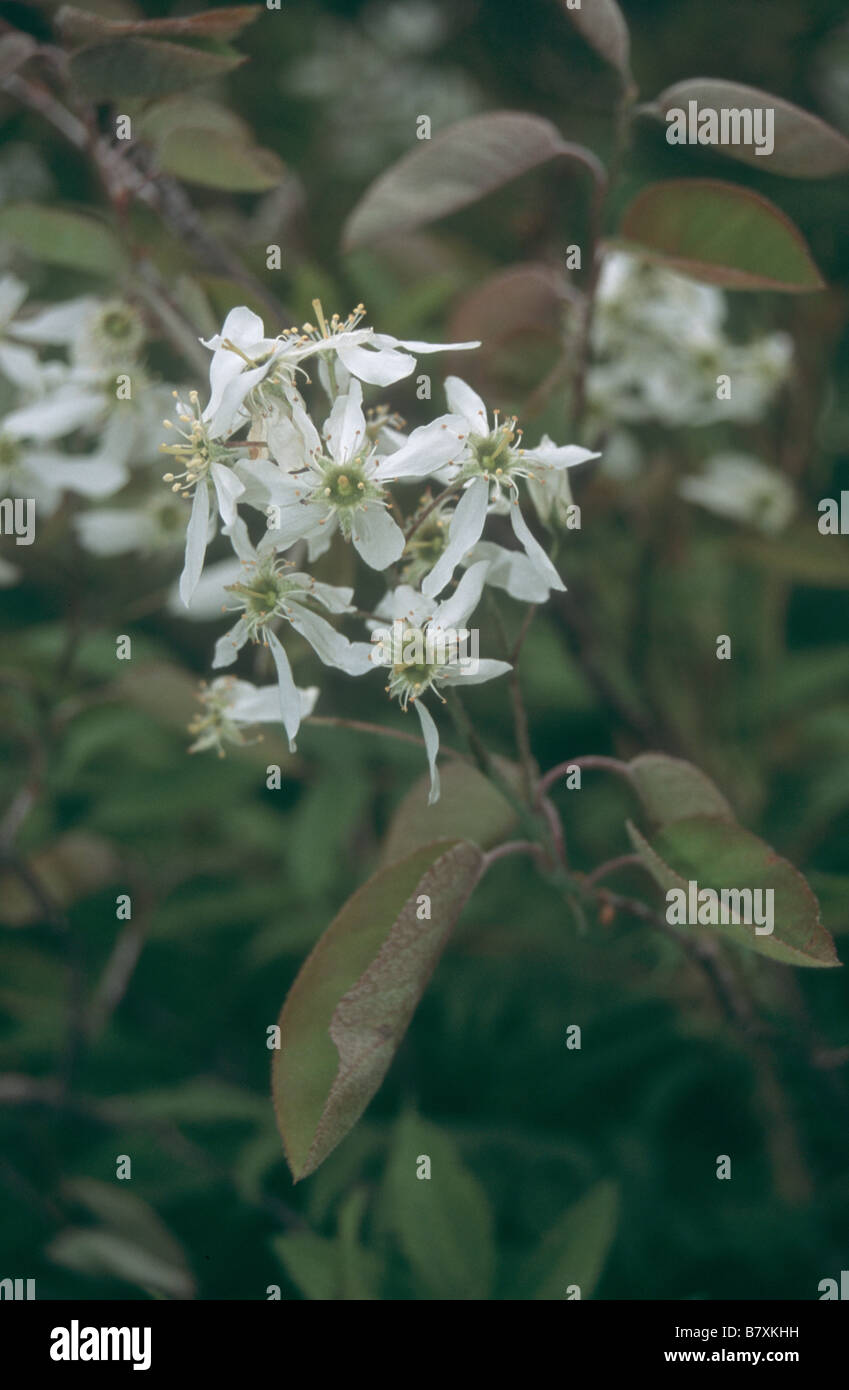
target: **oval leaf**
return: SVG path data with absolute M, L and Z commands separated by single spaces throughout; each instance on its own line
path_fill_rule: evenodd
M 579 9 L 561 0 L 561 7 L 566 16 L 586 41 L 605 61 L 618 70 L 626 81 L 630 81 L 630 39 L 626 21 L 616 0 L 582 0 Z
M 385 1217 L 404 1254 L 419 1279 L 424 1297 L 450 1301 L 486 1300 L 490 1295 L 495 1263 L 493 1219 L 486 1193 L 474 1175 L 465 1167 L 455 1142 L 443 1130 L 412 1113 L 403 1114 L 396 1127 L 385 1179 Z M 430 1161 L 430 1180 L 424 1182 L 416 1176 L 420 1155 L 427 1155 Z
M 760 108 L 774 112 L 774 148 L 769 154 L 759 153 L 753 144 L 717 144 L 710 147 L 715 152 L 774 174 L 800 178 L 820 178 L 849 172 L 849 140 L 820 119 L 797 106 L 760 89 L 719 79 L 695 78 L 678 83 L 664 91 L 647 110 L 665 121 L 668 111 L 677 108 L 689 113 L 689 102 L 696 102 L 699 111 L 707 107 L 717 112 L 749 110 Z
M 686 761 L 658 753 L 646 753 L 632 760 L 629 765 L 633 784 L 650 819 L 659 827 L 684 819 L 703 816 L 734 822 L 734 815 L 726 799 L 710 779 L 696 767 Z
M 117 275 L 125 269 L 125 256 L 118 241 L 106 225 L 86 215 L 36 204 L 20 203 L 0 208 L 0 237 L 37 260 L 101 275 Z
M 581 158 L 580 148 L 564 142 L 555 126 L 546 119 L 527 114 L 502 111 L 473 117 L 458 122 L 406 155 L 373 183 L 349 217 L 344 234 L 344 247 L 351 249 L 428 223 L 473 203 L 522 174 L 557 156 Z
M 833 942 L 821 921 L 818 901 L 802 875 L 758 837 L 736 824 L 700 817 L 668 824 L 649 843 L 630 822 L 627 829 L 633 845 L 661 888 L 688 890 L 689 883 L 715 890 L 773 889 L 774 933 L 756 935 L 755 926 L 737 923 L 695 926 L 697 931 L 716 932 L 732 942 L 787 964 L 823 967 L 839 965 Z M 694 929 L 692 923 L 681 930 Z
M 201 128 L 188 127 L 171 131 L 159 145 L 158 162 L 163 170 L 185 181 L 234 192 L 254 192 L 265 191 L 277 186 L 283 178 L 284 165 L 271 150 L 250 146 L 237 139 Z
M 441 793 L 439 802 L 428 806 L 429 777 L 426 773 L 413 785 L 401 802 L 390 824 L 381 855 L 381 865 L 395 862 L 420 847 L 441 839 L 452 840 L 461 839 L 487 849 L 504 840 L 514 828 L 517 820 L 515 811 L 487 777 L 467 763 L 452 762 L 441 770 Z M 507 760 L 495 758 L 499 771 L 517 791 L 521 791 L 521 770 Z
M 167 42 L 135 37 L 116 37 L 80 49 L 70 57 L 70 70 L 72 81 L 83 96 L 101 102 L 139 97 L 158 97 L 219 77 L 246 61 L 244 55 L 214 53 Z
M 617 1229 L 619 1210 L 619 1192 L 615 1184 L 605 1181 L 597 1184 L 572 1206 L 548 1232 L 539 1247 L 529 1258 L 519 1272 L 512 1298 L 519 1300 L 565 1300 L 570 1285 L 578 1285 L 582 1301 L 591 1296 L 599 1280 Z
M 296 1182 L 314 1171 L 353 1126 L 381 1084 L 449 934 L 483 869 L 481 851 L 469 844 L 444 841 L 424 847 L 373 876 L 351 898 L 321 938 L 295 979 L 280 1016 L 281 1047 L 274 1057 L 272 1084 L 275 1108 L 289 1166 Z M 418 920 L 417 899 L 422 893 L 430 897 L 430 920 Z
M 80 43 L 103 37 L 133 35 L 166 35 L 226 40 L 235 36 L 246 26 L 254 22 L 263 10 L 259 4 L 219 8 L 188 16 L 145 20 L 117 20 L 72 6 L 62 6 L 54 20 L 58 31 L 64 42 Z
M 735 289 L 769 289 L 797 293 L 823 289 L 823 282 L 800 232 L 784 213 L 763 197 L 741 187 L 707 179 L 655 183 L 643 190 L 626 210 L 621 227 L 622 236 L 654 260 L 708 282 Z

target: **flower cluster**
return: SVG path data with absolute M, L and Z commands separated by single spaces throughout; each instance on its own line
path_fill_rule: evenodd
M 435 760 L 440 739 L 425 698 L 442 699 L 442 687 L 486 681 L 510 669 L 502 660 L 459 661 L 457 645 L 488 583 L 532 603 L 565 585 L 522 514 L 523 487 L 554 488 L 563 470 L 598 456 L 579 446 L 559 447 L 546 437 L 536 448 L 525 448 L 516 418 L 491 417 L 478 395 L 457 376 L 446 379 L 447 412 L 407 433 L 386 404 L 365 407 L 364 389 L 390 386 L 412 373 L 422 353 L 476 348 L 478 343 L 433 344 L 399 340 L 364 326 L 362 305 L 346 318 L 328 317 L 316 300 L 314 322 L 268 337 L 262 320 L 245 306 L 230 311 L 219 333 L 204 343 L 211 353 L 209 398 L 203 404 L 196 390 L 177 394 L 175 417 L 166 421 L 169 440 L 159 446 L 171 461 L 164 480 L 189 508 L 180 596 L 190 608 L 202 582 L 208 547 L 219 530 L 228 539 L 242 570 L 226 591 L 233 624 L 216 643 L 213 668 L 229 667 L 249 641 L 269 649 L 277 685 L 256 689 L 247 682 L 217 679 L 204 693 L 204 712 L 193 725 L 197 749 L 242 742 L 244 724 L 276 718 L 292 745 L 317 692 L 298 690 L 286 652 L 286 632 L 294 630 L 327 666 L 357 677 L 384 666 L 387 694 L 418 714 L 431 771 L 431 800 L 440 794 Z M 355 608 L 352 588 L 317 582 L 308 568 L 333 545 L 351 545 L 368 568 L 386 576 L 387 592 L 370 616 Z M 487 520 L 498 513 L 509 519 L 518 549 L 483 538 Z M 388 619 L 402 628 L 401 646 L 388 655 L 377 640 L 378 623 Z M 316 421 L 304 397 L 315 375 L 327 401 Z M 372 641 L 342 633 L 338 622 L 371 622 Z
M 615 251 L 605 257 L 597 289 L 592 330 L 593 363 L 587 377 L 588 404 L 598 419 L 606 423 L 656 421 L 669 427 L 706 425 L 716 422 L 752 423 L 758 420 L 789 374 L 792 362 L 792 341 L 785 333 L 772 333 L 742 345 L 729 337 L 726 328 L 727 303 L 723 292 L 625 252 Z M 716 394 L 719 377 L 730 378 L 730 394 Z

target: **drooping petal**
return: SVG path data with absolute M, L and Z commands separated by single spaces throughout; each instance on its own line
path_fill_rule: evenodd
M 399 559 L 405 547 L 405 535 L 387 510 L 378 502 L 371 502 L 357 509 L 352 520 L 352 539 L 354 546 L 363 559 L 371 568 L 381 571 Z
M 529 603 L 541 603 L 546 601 L 550 592 L 548 582 L 541 577 L 524 551 L 507 549 L 490 541 L 480 541 L 471 554 L 471 561 L 487 561 L 489 566 L 485 584 L 502 589 L 518 600 Z
M 428 799 L 428 805 L 432 805 L 439 800 L 440 792 L 440 780 L 436 762 L 439 746 L 439 735 L 437 727 L 432 717 L 420 699 L 416 699 L 413 703 L 420 722 L 424 739 L 430 772 L 430 789 Z
M 393 347 L 372 349 L 340 342 L 337 349 L 339 358 L 352 377 L 370 384 L 381 386 L 389 386 L 409 375 L 415 369 L 415 358 L 395 349 L 393 340 Z
M 224 534 L 228 536 L 234 551 L 239 560 L 244 564 L 251 564 L 256 562 L 257 552 L 250 540 L 247 526 L 243 518 L 237 515 L 232 522 L 223 528 Z
M 213 670 L 232 664 L 248 638 L 248 625 L 245 618 L 240 618 L 230 630 L 219 638 L 215 646 L 212 663 Z
M 450 411 L 463 417 L 467 423 L 469 430 L 477 435 L 486 435 L 489 430 L 487 414 L 485 404 L 477 393 L 459 377 L 449 376 L 445 382 L 446 397 Z
M 268 631 L 268 641 L 278 676 L 278 688 L 281 716 L 289 741 L 290 751 L 294 751 L 295 741 L 301 721 L 301 702 L 299 693 L 295 685 L 287 655 L 275 634 Z
M 517 500 L 510 505 L 510 519 L 515 534 L 538 573 L 549 585 L 551 589 L 565 591 L 566 587 L 553 564 L 542 547 L 532 534 L 523 517 Z
M 184 567 L 180 580 L 180 595 L 186 607 L 190 606 L 191 598 L 202 572 L 208 538 L 209 516 L 209 490 L 205 480 L 196 487 L 186 535 L 186 546 Z
M 326 620 L 295 601 L 286 604 L 284 612 L 291 625 L 306 639 L 324 664 L 336 667 L 351 675 L 361 675 L 373 669 L 371 644 L 362 642 L 351 642 L 342 634 L 336 631 Z
M 433 612 L 431 626 L 442 631 L 463 629 L 467 621 L 479 603 L 487 575 L 488 564 L 485 560 L 468 567 L 454 592 L 443 602 L 437 606 Z
M 230 468 L 214 461 L 210 468 L 212 479 L 215 489 L 220 515 L 225 525 L 230 525 L 237 518 L 237 499 L 241 497 L 245 490 L 245 486 Z
M 468 552 L 478 543 L 484 529 L 489 502 L 489 481 L 482 476 L 474 479 L 461 498 L 451 519 L 446 548 L 422 583 L 422 592 L 431 597 L 438 595 L 450 580 L 456 567 Z

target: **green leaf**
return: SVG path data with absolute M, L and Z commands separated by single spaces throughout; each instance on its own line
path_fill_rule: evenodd
M 135 37 L 116 37 L 79 49 L 69 60 L 71 80 L 81 95 L 97 102 L 158 97 L 220 77 L 246 61 L 245 56 L 234 53 L 214 53 L 162 41 Z
M 839 965 L 833 942 L 822 923 L 817 899 L 801 874 L 759 838 L 738 825 L 700 816 L 666 825 L 649 843 L 629 821 L 627 829 L 633 845 L 662 890 L 687 889 L 692 880 L 701 889 L 773 889 L 774 933 L 757 935 L 754 925 L 735 924 L 686 927 L 682 929 L 718 933 L 734 943 L 786 964 L 822 967 Z
M 553 123 L 536 115 L 499 111 L 469 118 L 453 125 L 407 154 L 372 184 L 349 217 L 344 234 L 344 247 L 349 250 L 429 223 L 473 203 L 522 174 L 558 156 L 581 159 L 585 152 L 563 140 Z
M 570 1285 L 578 1285 L 582 1300 L 590 1297 L 596 1288 L 616 1232 L 619 1213 L 619 1191 L 614 1183 L 603 1181 L 591 1188 L 548 1232 L 541 1243 L 520 1269 L 511 1298 L 519 1300 L 565 1300 Z
M 441 770 L 441 798 L 432 806 L 428 806 L 429 778 L 427 774 L 417 780 L 397 808 L 385 838 L 381 856 L 382 866 L 397 861 L 415 849 L 438 840 L 462 839 L 487 849 L 505 839 L 516 825 L 516 812 L 487 778 L 475 768 L 464 762 L 452 761 Z M 499 772 L 518 790 L 521 782 L 521 770 L 507 760 L 496 758 Z
M 310 1232 L 297 1232 L 274 1238 L 271 1243 L 273 1248 L 291 1281 L 298 1287 L 309 1301 L 329 1301 L 337 1299 L 340 1282 L 340 1258 L 338 1242 L 320 1237 Z
M 583 0 L 579 8 L 570 7 L 565 0 L 561 0 L 561 10 L 593 49 L 622 75 L 626 82 L 630 82 L 630 38 L 626 21 L 616 0 Z
M 725 797 L 705 774 L 688 762 L 659 753 L 646 753 L 632 760 L 629 765 L 633 784 L 650 819 L 659 826 L 698 816 L 713 817 L 733 823 L 734 815 Z
M 455 1142 L 438 1127 L 409 1112 L 402 1116 L 396 1127 L 385 1178 L 385 1218 L 420 1282 L 426 1297 L 443 1300 L 486 1300 L 490 1294 L 495 1262 L 493 1220 L 487 1196 L 477 1179 L 466 1169 Z M 430 1179 L 418 1177 L 416 1171 L 425 1155 L 430 1161 Z
M 153 1293 L 179 1299 L 191 1299 L 195 1294 L 194 1280 L 187 1266 L 182 1248 L 151 1206 L 133 1194 L 92 1179 L 71 1179 L 63 1185 L 63 1197 L 82 1206 L 104 1223 L 96 1227 L 71 1227 L 61 1232 L 48 1247 L 47 1254 L 53 1261 L 78 1272 L 98 1277 L 118 1278 Z
M 126 259 L 119 242 L 108 226 L 90 216 L 53 207 L 19 202 L 0 209 L 0 237 L 35 260 L 111 277 L 126 271 Z
M 277 1119 L 295 1182 L 313 1172 L 354 1125 L 381 1084 L 451 930 L 482 871 L 482 855 L 474 845 L 444 841 L 424 847 L 373 876 L 349 900 L 316 945 L 295 980 L 280 1014 L 281 1049 L 274 1054 L 272 1085 Z M 417 898 L 424 893 L 431 899 L 431 920 L 417 918 Z
M 65 43 L 81 43 L 102 37 L 139 35 L 156 36 L 167 35 L 180 37 L 225 40 L 235 37 L 242 29 L 256 20 L 263 11 L 263 6 L 257 5 L 223 7 L 183 17 L 141 20 L 118 20 L 72 6 L 61 6 L 54 22 L 62 39 Z
M 718 144 L 710 146 L 712 151 L 771 173 L 796 178 L 820 178 L 849 172 L 849 140 L 818 117 L 793 104 L 760 89 L 719 79 L 697 78 L 678 83 L 662 92 L 651 105 L 641 109 L 664 120 L 669 109 L 680 108 L 687 112 L 689 101 L 695 101 L 700 109 L 709 108 L 715 111 L 766 108 L 774 111 L 774 150 L 769 154 L 758 154 L 754 145 Z
M 786 535 L 777 540 L 755 537 L 740 538 L 735 546 L 742 558 L 768 571 L 784 576 L 800 585 L 828 589 L 849 589 L 849 550 L 839 538 L 825 537 L 812 530 L 810 534 Z
M 161 143 L 158 153 L 159 166 L 165 171 L 185 181 L 234 192 L 257 192 L 271 189 L 280 183 L 285 172 L 283 164 L 273 151 L 245 144 L 237 140 L 199 128 L 189 127 L 174 131 Z
M 383 1273 L 383 1260 L 373 1251 L 365 1249 L 360 1242 L 359 1235 L 368 1199 L 366 1189 L 360 1188 L 350 1193 L 340 1210 L 338 1223 L 339 1235 L 338 1241 L 341 1270 L 341 1300 L 371 1301 L 379 1299 L 381 1278 Z
M 713 179 L 657 182 L 644 189 L 624 212 L 620 235 L 649 258 L 695 278 L 728 288 L 749 290 L 768 289 L 799 293 L 825 288 L 800 230 L 771 202 L 750 190 Z

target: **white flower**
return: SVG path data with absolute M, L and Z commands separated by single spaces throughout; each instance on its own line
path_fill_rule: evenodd
M 213 352 L 210 368 L 210 398 L 202 417 L 214 437 L 225 438 L 249 418 L 250 409 L 246 407 L 246 399 L 266 382 L 269 375 L 277 373 L 281 384 L 288 387 L 291 382 L 295 363 L 299 357 L 289 337 L 268 338 L 261 318 L 246 307 L 242 306 L 230 310 L 220 332 L 202 343 Z
M 432 344 L 416 340 L 398 340 L 390 335 L 377 333 L 371 327 L 357 328 L 365 313 L 365 307 L 360 303 L 344 322 L 335 313 L 328 322 L 324 315 L 320 301 L 314 300 L 313 305 L 319 325 L 304 324 L 299 356 L 303 358 L 318 354 L 330 378 L 323 376 L 325 386 L 333 396 L 334 376 L 336 389 L 346 389 L 349 378 L 380 386 L 391 385 L 409 375 L 415 368 L 417 355 L 435 352 L 475 349 L 481 345 L 479 341 L 445 344 Z M 337 373 L 337 361 L 341 365 L 342 373 Z
M 794 489 L 784 476 L 751 456 L 740 454 L 718 454 L 709 459 L 702 474 L 683 478 L 677 487 L 681 496 L 724 518 L 753 525 L 769 534 L 777 534 L 784 529 L 796 511 L 797 501 Z
M 464 432 L 457 436 L 462 450 L 444 475 L 463 484 L 464 491 L 451 520 L 447 546 L 422 585 L 423 592 L 433 598 L 443 590 L 463 558 L 480 540 L 491 504 L 507 501 L 513 532 L 549 590 L 565 588 L 554 566 L 527 526 L 519 506 L 518 479 L 531 478 L 542 486 L 554 486 L 561 471 L 600 456 L 579 446 L 558 447 L 546 436 L 533 451 L 518 447 L 522 437 L 514 418 L 499 422 L 497 414 L 491 427 L 483 400 L 461 378 L 449 377 L 446 381 L 446 393 L 450 410 L 464 421 Z
M 184 443 L 172 445 L 160 444 L 160 451 L 171 454 L 177 462 L 185 463 L 185 471 L 177 474 L 169 471 L 162 478 L 172 485 L 172 491 L 193 500 L 186 535 L 185 563 L 180 582 L 180 592 L 184 603 L 188 607 L 201 575 L 208 543 L 215 531 L 215 512 L 209 507 L 213 497 L 224 526 L 231 526 L 237 519 L 237 502 L 246 489 L 234 469 L 240 461 L 240 449 L 250 452 L 248 444 L 228 450 L 200 412 L 198 392 L 190 391 L 188 404 L 177 400 L 178 419 L 185 428 L 176 428 Z
M 255 740 L 246 740 L 243 731 L 245 727 L 260 724 L 273 724 L 281 722 L 279 694 L 276 686 L 256 688 L 252 683 L 227 676 L 216 678 L 210 685 L 203 688 L 200 697 L 205 709 L 191 721 L 188 731 L 197 737 L 188 751 L 196 752 L 215 747 L 220 757 L 224 757 L 225 745 L 242 746 Z M 296 690 L 300 708 L 300 719 L 307 718 L 312 712 L 319 694 L 317 686 Z
M 9 274 L 0 278 L 0 371 L 10 381 L 23 389 L 27 388 L 37 370 L 37 357 L 33 351 L 8 340 L 6 333 L 14 333 L 14 319 L 28 292 L 27 286 L 14 275 Z
M 361 675 L 371 668 L 371 651 L 369 644 L 352 642 L 311 609 L 310 602 L 318 602 L 329 611 L 338 614 L 351 612 L 352 589 L 317 582 L 306 574 L 290 572 L 287 564 L 276 557 L 274 533 L 267 531 L 256 548 L 251 544 L 244 522 L 238 517 L 226 531 L 245 570 L 243 581 L 228 585 L 228 591 L 234 601 L 230 607 L 241 614 L 232 628 L 217 641 L 213 662 L 215 668 L 230 665 L 247 641 L 260 642 L 270 649 L 277 670 L 280 713 L 292 747 L 300 724 L 300 707 L 288 658 L 271 625 L 277 620 L 285 620 L 306 639 L 324 664 L 338 668 L 351 675 Z
M 362 408 L 362 388 L 357 380 L 351 380 L 348 392 L 336 398 L 324 431 L 324 442 L 304 412 L 294 412 L 308 450 L 299 473 L 294 471 L 294 458 L 287 457 L 279 469 L 265 462 L 243 464 L 239 473 L 261 485 L 272 509 L 277 547 L 283 551 L 300 539 L 314 540 L 323 535 L 324 544 L 337 527 L 370 567 L 381 571 L 400 557 L 406 544 L 404 534 L 387 509 L 386 484 L 397 479 L 423 478 L 445 466 L 460 451 L 456 434 L 441 420 L 415 430 L 403 446 L 381 461 L 370 438 Z
M 44 518 L 54 514 L 66 490 L 91 499 L 110 497 L 127 481 L 128 473 L 123 458 L 123 441 L 117 423 L 110 423 L 98 448 L 87 454 L 62 453 L 58 448 L 43 447 L 40 438 L 34 444 L 19 433 L 24 423 L 19 412 L 14 412 L 0 422 L 0 490 L 11 495 L 32 497 Z
M 385 597 L 376 614 L 392 621 L 391 633 L 374 625 L 372 640 L 379 640 L 374 656 L 379 665 L 389 666 L 390 674 L 386 692 L 398 700 L 404 710 L 412 703 L 419 718 L 425 743 L 431 778 L 429 805 L 439 799 L 440 785 L 436 762 L 439 746 L 438 728 L 421 698 L 430 691 L 440 700 L 439 687 L 444 686 L 480 684 L 510 671 L 509 663 L 497 660 L 459 657 L 459 650 L 468 634 L 465 625 L 479 602 L 489 566 L 486 560 L 466 570 L 453 595 L 437 605 L 409 586 L 403 585 Z

